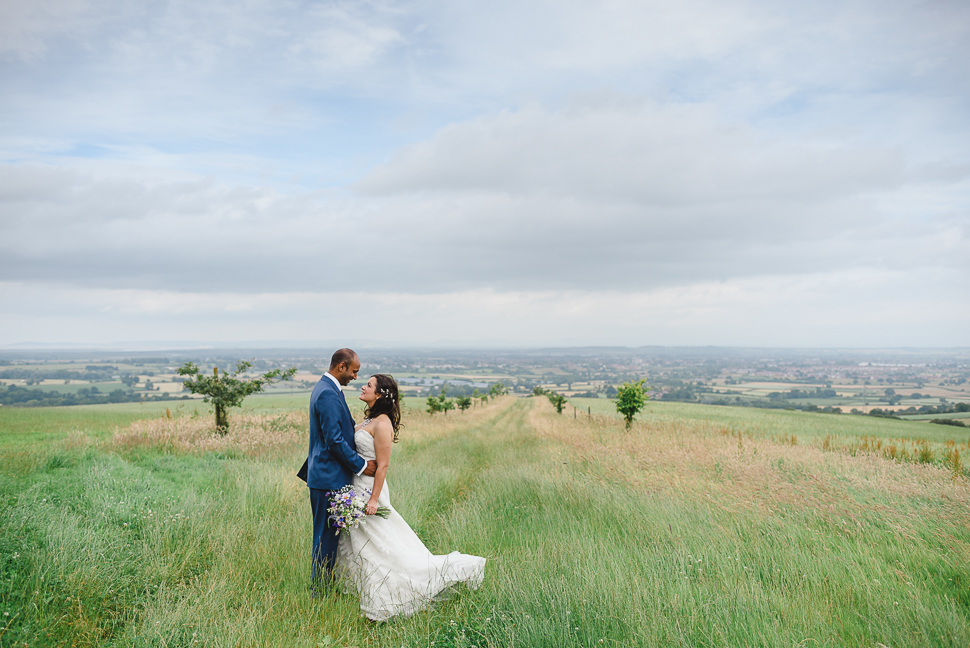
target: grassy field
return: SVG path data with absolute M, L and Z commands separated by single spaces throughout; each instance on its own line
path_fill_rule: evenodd
M 593 418 L 557 415 L 545 399 L 500 399 L 483 408 L 431 418 L 412 402 L 389 476 L 395 505 L 436 554 L 455 550 L 489 557 L 484 586 L 411 618 L 374 626 L 359 617 L 355 597 L 339 594 L 313 600 L 307 592 L 310 518 L 306 489 L 293 475 L 305 455 L 305 398 L 278 395 L 248 400 L 227 438 L 211 435 L 208 411 L 184 409 L 172 420 L 134 404 L 37 411 L 52 417 L 35 434 L 26 420 L 0 412 L 3 433 L 18 419 L 20 442 L 4 445 L 0 460 L 0 646 L 434 646 L 950 646 L 970 646 L 970 483 L 967 472 L 938 456 L 924 462 L 887 459 L 882 451 L 832 443 L 831 439 L 904 439 L 915 430 L 944 435 L 931 442 L 970 457 L 965 431 L 884 419 L 675 404 L 653 404 L 629 432 L 605 407 Z
M 72 434 L 83 434 L 93 437 L 105 437 L 116 427 L 126 425 L 135 420 L 157 416 L 168 408 L 177 410 L 178 406 L 186 407 L 183 400 L 177 404 L 156 402 L 41 408 L 24 408 L 6 407 L 0 408 L 0 451 L 21 446 L 36 446 L 62 440 Z
M 907 420 L 924 421 L 935 419 L 970 419 L 970 412 L 953 412 L 955 413 L 937 414 L 926 414 L 904 415 L 900 417 Z
M 189 416 L 204 417 L 213 416 L 211 407 L 198 398 L 185 401 L 181 400 L 71 406 L 67 407 L 33 408 L 0 407 L 0 451 L 62 440 L 73 434 L 83 434 L 91 438 L 103 438 L 112 433 L 117 426 L 125 426 L 136 420 L 161 416 L 167 409 L 174 416 Z M 309 392 L 305 392 L 258 394 L 246 398 L 242 408 L 232 410 L 232 414 L 270 414 L 300 410 L 308 406 Z M 403 403 L 416 411 L 422 409 L 423 399 L 406 398 Z M 358 416 L 363 406 L 349 393 L 346 401 Z
M 851 449 L 870 444 L 882 442 L 878 450 L 892 446 L 911 454 L 913 450 L 926 448 L 937 459 L 942 460 L 945 454 L 954 447 L 970 442 L 970 428 L 936 425 L 914 420 L 899 420 L 856 415 L 821 414 L 797 411 L 757 409 L 681 403 L 649 402 L 637 419 L 653 425 L 662 425 L 674 420 L 716 424 L 733 434 L 788 443 L 822 445 L 828 438 L 828 445 Z M 594 419 L 619 419 L 613 400 L 573 398 L 569 402 L 563 416 L 581 416 L 591 414 Z

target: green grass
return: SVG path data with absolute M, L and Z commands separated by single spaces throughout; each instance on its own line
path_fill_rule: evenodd
M 338 593 L 312 600 L 307 590 L 310 519 L 306 490 L 292 475 L 305 453 L 303 441 L 270 451 L 172 452 L 149 446 L 127 447 L 97 442 L 128 417 L 148 411 L 102 411 L 102 427 L 81 408 L 38 411 L 60 417 L 47 428 L 86 426 L 90 438 L 37 443 L 0 456 L 0 615 L 0 646 L 400 646 L 445 647 L 492 646 L 967 646 L 970 637 L 970 484 L 939 466 L 898 463 L 868 453 L 855 456 L 772 440 L 788 430 L 815 439 L 836 419 L 857 418 L 864 427 L 843 430 L 896 436 L 903 422 L 800 413 L 653 403 L 630 432 L 613 416 L 590 420 L 555 414 L 544 399 L 508 399 L 481 410 L 432 417 L 412 412 L 395 451 L 389 480 L 395 505 L 435 553 L 459 551 L 488 557 L 484 586 L 411 618 L 374 626 L 359 618 L 356 598 Z M 288 403 L 284 394 L 246 400 L 271 421 Z
M 65 439 L 71 432 L 79 432 L 95 437 L 106 437 L 117 427 L 127 425 L 133 420 L 155 417 L 169 408 L 175 410 L 187 408 L 186 401 L 173 401 L 168 403 L 160 402 L 107 404 L 44 408 L 30 408 L 0 407 L 0 450 L 38 444 L 45 444 Z
M 922 414 L 904 415 L 900 416 L 905 420 L 924 421 L 935 419 L 970 419 L 970 412 L 953 412 L 955 413 L 937 414 Z
M 645 422 L 655 422 L 673 419 L 716 423 L 749 436 L 774 439 L 780 436 L 794 436 L 802 443 L 816 442 L 828 436 L 859 439 L 865 437 L 919 441 L 924 439 L 933 443 L 943 443 L 952 440 L 962 444 L 970 440 L 970 428 L 965 429 L 949 426 L 931 425 L 923 422 L 844 414 L 821 414 L 808 412 L 692 404 L 687 403 L 650 401 L 636 419 Z M 569 402 L 578 409 L 580 417 L 590 408 L 593 415 L 619 418 L 612 400 L 573 398 Z M 572 408 L 568 406 L 563 416 L 573 416 Z
M 65 439 L 72 433 L 82 433 L 97 438 L 106 438 L 117 428 L 126 426 L 136 420 L 161 416 L 168 409 L 176 415 L 212 416 L 212 407 L 194 398 L 186 401 L 182 400 L 89 405 L 43 408 L 0 407 L 0 449 L 14 449 L 37 444 L 48 444 Z M 275 414 L 308 408 L 309 392 L 259 394 L 248 397 L 241 408 L 234 409 L 229 413 Z M 347 395 L 348 405 L 359 419 L 363 406 L 353 395 Z M 418 411 L 423 409 L 424 399 L 404 398 L 403 405 Z
M 69 406 L 63 407 L 35 408 L 0 407 L 0 448 L 11 448 L 56 442 L 64 439 L 72 433 L 82 433 L 95 438 L 106 438 L 117 428 L 126 426 L 135 420 L 160 417 L 168 408 L 175 416 L 195 414 L 205 416 L 211 414 L 212 408 L 199 399 Z M 279 395 L 257 395 L 247 398 L 243 407 L 231 411 L 242 412 L 270 413 L 298 409 L 308 404 L 308 394 L 283 394 Z

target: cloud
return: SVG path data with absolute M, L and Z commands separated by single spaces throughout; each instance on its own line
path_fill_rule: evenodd
M 873 146 L 829 145 L 786 141 L 761 135 L 749 126 L 720 123 L 712 106 L 692 104 L 661 104 L 602 93 L 558 111 L 535 105 L 442 128 L 432 139 L 406 147 L 356 185 L 362 193 L 371 195 L 482 190 L 516 194 L 568 194 L 599 202 L 668 205 L 704 204 L 743 200 L 824 202 L 841 197 L 898 186 L 905 176 L 901 152 Z
M 475 308 L 486 304 L 523 331 L 540 331 L 547 314 L 595 338 L 596 326 L 568 310 L 622 312 L 632 337 L 655 308 L 687 331 L 715 318 L 745 328 L 738 309 L 703 310 L 699 304 L 732 300 L 771 320 L 760 300 L 782 305 L 794 293 L 832 317 L 826 298 L 852 314 L 866 290 L 877 291 L 871 309 L 886 314 L 900 291 L 889 279 L 863 287 L 865 277 L 917 276 L 940 285 L 939 301 L 920 303 L 924 311 L 945 311 L 966 282 L 970 184 L 965 103 L 970 84 L 961 64 L 970 54 L 970 5 L 954 2 L 820 2 L 612 1 L 607 3 L 275 2 L 268 0 L 130 3 L 37 0 L 0 6 L 0 57 L 5 83 L 0 135 L 0 280 L 31 288 L 9 294 L 40 309 L 28 292 L 86 295 L 105 308 L 89 320 L 138 322 L 203 314 L 216 324 L 254 322 L 292 308 L 268 295 L 307 295 L 309 300 L 400 293 L 416 334 L 498 321 Z M 822 275 L 830 278 L 821 298 L 806 286 Z M 788 322 L 819 322 L 790 308 Z
M 68 36 L 76 36 L 94 29 L 100 21 L 90 3 L 83 0 L 35 0 L 30 2 L 18 2 L 14 1 L 0 3 L 0 57 L 18 59 L 25 62 L 33 62 L 43 58 L 48 51 L 50 41 Z
M 837 145 L 765 136 L 747 126 L 721 123 L 709 107 L 636 101 L 616 96 L 598 96 L 561 110 L 532 106 L 444 127 L 429 140 L 405 147 L 356 185 L 357 196 L 322 191 L 285 194 L 266 187 L 229 185 L 206 177 L 151 182 L 119 174 L 20 165 L 0 166 L 0 215 L 7 238 L 0 245 L 0 277 L 8 280 L 71 281 L 90 287 L 249 292 L 304 290 L 356 290 L 361 285 L 431 293 L 470 289 L 539 290 L 606 287 L 620 291 L 736 278 L 862 269 L 898 270 L 967 265 L 960 250 L 967 238 L 966 219 L 954 209 L 965 172 L 930 173 L 907 165 L 901 151 L 862 145 Z M 939 208 L 928 214 L 924 206 L 935 201 Z
M 0 121 L 18 125 L 0 134 L 0 146 L 11 160 L 33 159 L 43 141 L 67 145 L 79 157 L 106 155 L 105 147 L 148 147 L 183 154 L 185 164 L 197 163 L 196 155 L 212 157 L 213 151 L 272 160 L 319 157 L 319 140 L 358 113 L 350 104 L 355 97 L 372 97 L 386 91 L 387 66 L 395 66 L 394 48 L 403 43 L 397 27 L 402 12 L 370 2 L 280 3 L 267 0 L 138 3 L 43 1 L 2 3 L 10 21 L 0 20 L 0 58 L 6 43 L 5 89 Z M 321 93 L 334 93 L 338 87 L 346 99 L 321 105 Z M 231 175 L 232 165 L 223 165 L 217 172 Z M 307 142 L 317 142 L 316 151 L 306 150 Z
M 352 14 L 353 7 L 326 6 L 311 10 L 308 15 L 312 22 L 322 26 L 290 46 L 289 51 L 295 56 L 309 55 L 316 66 L 324 70 L 344 70 L 372 64 L 393 46 L 405 41 L 395 28 L 374 23 L 371 16 L 366 17 Z
M 965 300 L 946 300 L 947 289 L 960 275 L 938 271 L 818 273 L 794 277 L 757 277 L 636 291 L 594 290 L 501 291 L 481 289 L 428 293 L 371 289 L 334 292 L 214 293 L 138 290 L 78 289 L 66 286 L 0 282 L 0 301 L 11 305 L 0 324 L 0 339 L 63 341 L 66 330 L 72 339 L 100 343 L 114 343 L 135 340 L 218 340 L 221 344 L 259 340 L 302 340 L 355 345 L 400 346 L 451 343 L 470 345 L 689 345 L 698 344 L 758 346 L 836 346 L 963 345 L 970 309 Z M 936 317 L 924 317 L 929 308 Z
M 640 286 L 775 272 L 783 274 L 874 264 L 892 267 L 898 250 L 930 247 L 953 233 L 952 227 L 921 212 L 889 213 L 876 203 L 903 195 L 921 173 L 912 173 L 899 150 L 852 144 L 836 145 L 766 137 L 748 126 L 719 123 L 710 107 L 630 101 L 607 97 L 556 111 L 534 106 L 445 127 L 429 140 L 406 147 L 356 185 L 362 195 L 394 203 L 401 217 L 421 225 L 420 213 L 447 214 L 447 225 L 426 227 L 426 238 L 438 244 L 448 262 L 460 264 L 479 276 L 489 275 L 489 264 L 508 268 L 505 286 L 515 278 L 531 286 L 590 284 Z M 470 241 L 489 252 L 479 256 L 466 249 Z M 953 187 L 935 190 L 945 205 Z

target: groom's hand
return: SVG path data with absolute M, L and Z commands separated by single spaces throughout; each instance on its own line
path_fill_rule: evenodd
M 375 476 L 377 467 L 377 462 L 373 460 L 366 461 L 366 466 L 362 474 L 366 476 Z

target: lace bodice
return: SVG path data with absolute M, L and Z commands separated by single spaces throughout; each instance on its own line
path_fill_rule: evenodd
M 367 460 L 376 460 L 376 453 L 373 436 L 362 427 L 355 431 L 355 442 L 358 455 Z
M 355 429 L 355 436 L 354 436 L 357 453 L 366 460 L 376 460 L 376 451 L 373 436 L 363 428 L 370 423 L 372 419 L 364 418 Z
M 369 419 L 365 419 L 355 431 L 355 442 L 358 455 L 366 461 L 376 460 L 376 453 L 374 439 L 370 433 L 363 429 L 363 426 L 369 423 Z M 354 478 L 354 486 L 368 490 L 372 490 L 374 486 L 374 476 L 359 475 Z M 381 506 L 391 507 L 390 498 L 390 489 L 386 480 L 378 496 L 378 500 Z

